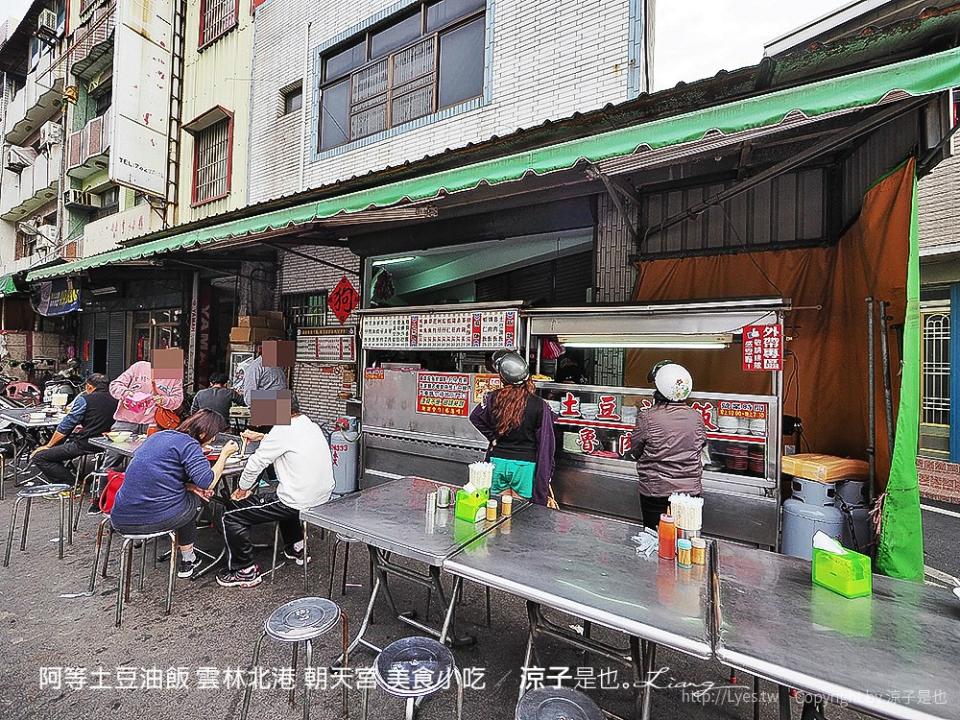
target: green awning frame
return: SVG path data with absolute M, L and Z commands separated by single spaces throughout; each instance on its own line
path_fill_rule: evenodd
M 420 201 L 475 188 L 484 183 L 494 185 L 519 180 L 529 173 L 541 175 L 569 169 L 584 161 L 593 163 L 634 154 L 642 148 L 656 149 L 701 140 L 709 133 L 729 134 L 778 125 L 789 116 L 799 112 L 809 118 L 876 105 L 896 91 L 916 96 L 938 93 L 960 85 L 960 47 L 946 51 L 770 93 L 481 162 L 441 171 L 182 233 L 27 273 L 28 281 L 68 275 L 101 266 L 149 258 L 162 253 L 206 246 L 231 238 L 253 236 L 346 213 L 388 207 L 403 201 Z

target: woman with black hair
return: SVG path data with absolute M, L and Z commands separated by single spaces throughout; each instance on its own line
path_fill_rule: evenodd
M 126 470 L 124 481 L 116 495 L 110 517 L 113 528 L 123 534 L 146 534 L 175 530 L 181 557 L 177 577 L 188 578 L 199 568 L 193 546 L 196 538 L 196 520 L 201 499 L 205 501 L 212 495 L 212 489 L 220 479 L 227 460 L 239 450 L 237 444 L 229 441 L 212 467 L 201 446 L 214 440 L 225 425 L 224 419 L 216 411 L 204 409 L 188 417 L 174 430 L 162 431 L 149 436 L 137 450 Z

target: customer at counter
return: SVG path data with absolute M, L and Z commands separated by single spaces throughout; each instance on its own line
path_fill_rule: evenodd
M 495 466 L 491 489 L 492 493 L 505 493 L 529 499 L 538 504 L 546 506 L 554 467 L 555 440 L 552 412 L 546 402 L 535 394 L 535 387 L 530 378 L 529 366 L 517 352 L 500 352 L 494 358 L 494 365 L 505 387 L 484 396 L 482 403 L 473 410 L 469 419 L 490 443 L 489 460 Z
M 706 431 L 701 414 L 685 403 L 692 391 L 692 377 L 685 368 L 666 359 L 653 366 L 647 380 L 655 385 L 654 405 L 638 414 L 631 438 L 633 455 L 637 462 L 640 506 L 644 527 L 657 529 L 661 514 L 666 513 L 671 493 L 683 493 L 698 496 L 702 493 L 702 465 L 701 454 L 706 442 Z

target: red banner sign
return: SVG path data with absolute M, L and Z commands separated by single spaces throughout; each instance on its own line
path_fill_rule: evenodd
M 756 372 L 783 371 L 783 358 L 782 327 L 778 325 L 749 325 L 742 328 L 742 369 L 746 372 Z

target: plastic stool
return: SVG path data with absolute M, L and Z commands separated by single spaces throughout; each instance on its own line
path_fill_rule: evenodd
M 3 566 L 8 568 L 18 512 L 21 502 L 26 502 L 23 520 L 20 547 L 21 552 L 25 550 L 32 504 L 35 498 L 57 498 L 60 504 L 59 527 L 59 558 L 62 559 L 64 555 L 64 545 L 65 523 L 64 524 L 66 494 L 71 491 L 70 486 L 65 484 L 51 484 L 28 487 L 18 491 L 16 500 L 14 504 L 7 540 Z M 72 516 L 65 528 L 71 528 Z
M 581 692 L 563 687 L 540 687 L 526 692 L 519 701 L 515 711 L 515 720 L 604 720 L 604 714 L 591 698 Z
M 296 676 L 300 644 L 304 645 L 306 667 L 312 667 L 313 655 L 313 641 L 328 632 L 339 623 L 342 629 L 343 668 L 349 666 L 347 656 L 349 640 L 348 619 L 337 604 L 327 598 L 303 597 L 289 602 L 274 610 L 264 623 L 264 629 L 256 643 L 250 668 L 251 676 L 258 666 L 263 639 L 268 638 L 293 645 L 292 665 L 294 676 Z M 254 684 L 248 683 L 244 691 L 240 720 L 246 720 Z M 310 711 L 310 686 L 304 681 L 303 696 L 303 719 L 308 720 Z M 342 692 L 342 710 L 344 718 L 348 717 L 347 688 L 345 683 Z M 296 689 L 295 685 L 290 691 L 289 702 L 294 705 Z
M 133 557 L 133 543 L 140 541 L 143 545 L 141 557 L 139 584 L 139 589 L 143 590 L 146 550 L 147 541 L 169 536 L 171 549 L 169 561 L 168 582 L 165 609 L 165 615 L 171 614 L 173 591 L 176 574 L 176 563 L 177 555 L 176 534 L 174 530 L 145 534 L 128 534 L 119 533 L 123 539 L 121 550 L 115 625 L 120 628 L 124 602 L 129 602 Z M 94 562 L 94 572 L 99 559 L 99 540 L 101 534 L 98 530 L 98 539 L 97 552 Z M 101 522 L 100 531 L 105 523 Z
M 421 702 L 428 697 L 448 687 L 452 678 L 457 685 L 456 710 L 457 720 L 462 718 L 463 694 L 462 680 L 451 650 L 434 639 L 425 637 L 408 637 L 393 642 L 380 652 L 374 663 L 374 678 L 376 685 L 388 694 L 405 700 L 405 720 L 413 720 Z M 364 685 L 361 703 L 361 720 L 367 720 L 369 690 Z

